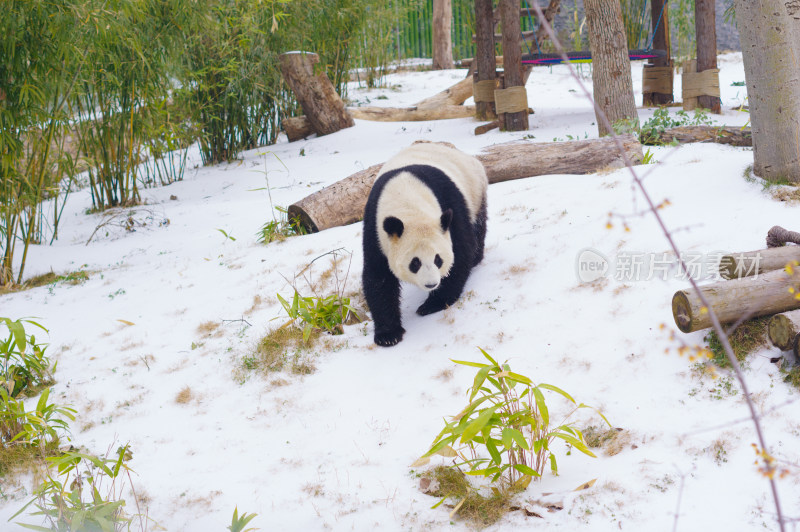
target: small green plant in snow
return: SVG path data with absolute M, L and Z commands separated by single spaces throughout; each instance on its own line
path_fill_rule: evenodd
M 352 317 L 359 319 L 357 314 L 351 305 L 350 298 L 335 294 L 324 297 L 302 297 L 295 291 L 291 304 L 278 293 L 277 297 L 290 319 L 284 326 L 290 325 L 300 320 L 303 331 L 303 341 L 307 342 L 313 330 L 321 330 L 333 334 L 343 334 L 342 326 Z
M 530 378 L 512 371 L 507 363 L 500 364 L 485 351 L 480 349 L 489 364 L 454 360 L 457 364 L 478 368 L 469 396 L 469 404 L 449 422 L 434 440 L 430 448 L 414 465 L 424 465 L 433 454 L 454 458 L 454 467 L 467 469 L 466 474 L 490 479 L 492 483 L 501 481 L 504 488 L 514 491 L 523 489 L 535 478 L 541 478 L 548 463 L 553 474 L 558 472 L 556 456 L 552 452 L 551 445 L 555 439 L 561 439 L 573 448 L 589 456 L 595 456 L 588 448 L 581 432 L 571 419 L 578 410 L 592 407 L 575 401 L 567 392 L 553 385 L 541 383 L 535 384 Z M 545 399 L 545 392 L 557 395 L 569 404 L 570 410 L 561 422 L 554 423 L 550 416 L 550 409 Z M 609 422 L 600 414 L 604 421 Z

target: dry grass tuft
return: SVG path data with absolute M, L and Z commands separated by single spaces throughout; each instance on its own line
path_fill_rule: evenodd
M 451 499 L 452 504 L 456 505 L 463 502 L 457 512 L 456 516 L 468 521 L 472 524 L 481 527 L 488 526 L 498 521 L 502 516 L 508 512 L 512 495 L 506 490 L 498 490 L 488 497 L 481 495 L 469 482 L 466 476 L 459 469 L 443 466 L 438 466 L 428 471 L 423 476 L 438 482 L 438 488 L 429 494 L 435 497 Z
M 206 321 L 197 326 L 197 332 L 198 334 L 204 337 L 208 337 L 214 335 L 219 337 L 222 333 L 220 329 L 221 323 L 217 321 Z
M 71 285 L 77 285 L 89 280 L 89 272 L 78 270 L 79 271 L 68 272 L 61 274 L 57 274 L 53 271 L 30 278 L 19 285 L 15 284 L 0 286 L 0 294 L 16 292 L 27 290 L 33 288 L 61 283 Z
M 174 401 L 179 404 L 186 404 L 190 402 L 194 397 L 193 393 L 189 386 L 185 386 L 177 395 Z
M 433 378 L 440 380 L 444 382 L 450 381 L 453 378 L 454 372 L 452 368 L 445 368 L 438 372 Z
M 631 436 L 629 432 L 618 428 L 608 428 L 602 427 L 590 426 L 582 430 L 585 441 L 590 448 L 602 448 L 607 456 L 613 456 L 619 453 L 630 444 Z
M 770 195 L 774 200 L 791 204 L 795 204 L 800 203 L 800 188 L 791 186 L 783 186 L 776 188 L 770 189 Z
M 303 342 L 303 331 L 296 327 L 287 326 L 276 329 L 260 340 L 251 353 L 243 358 L 234 373 L 238 380 L 243 381 L 249 372 L 258 372 L 262 374 L 286 370 L 293 374 L 304 375 L 313 373 L 316 369 L 313 359 L 314 355 L 313 350 L 320 338 L 319 330 L 313 330 L 307 342 Z

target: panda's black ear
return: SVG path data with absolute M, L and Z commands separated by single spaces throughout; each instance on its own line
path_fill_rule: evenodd
M 403 222 L 399 219 L 390 215 L 389 217 L 385 218 L 383 224 L 383 228 L 390 236 L 394 236 L 401 237 L 403 232 L 404 228 Z
M 449 229 L 453 216 L 453 211 L 450 209 L 446 209 L 442 214 L 440 220 L 442 231 L 445 232 Z

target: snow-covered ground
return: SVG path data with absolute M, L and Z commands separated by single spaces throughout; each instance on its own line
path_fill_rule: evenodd
M 91 202 L 88 189 L 71 195 L 56 244 L 32 249 L 25 274 L 87 270 L 91 278 L 81 285 L 58 284 L 0 296 L 0 316 L 35 316 L 49 329 L 50 353 L 58 362 L 53 398 L 78 409 L 71 440 L 97 454 L 130 441 L 137 492 L 148 500 L 150 516 L 168 531 L 220 531 L 228 524 L 234 508 L 259 515 L 251 524 L 265 530 L 467 530 L 470 525 L 450 518 L 446 507 L 430 508 L 438 499 L 421 493 L 409 464 L 425 452 L 446 418 L 462 409 L 475 372 L 449 360 L 480 360 L 478 345 L 534 380 L 560 386 L 581 401 L 601 408 L 612 424 L 631 437 L 620 453 L 594 459 L 556 447 L 560 476 L 546 475 L 518 496 L 521 502 L 558 492 L 565 509 L 534 518 L 514 511 L 488 529 L 671 530 L 677 517 L 677 530 L 776 530 L 769 485 L 754 466 L 754 432 L 741 397 L 723 371 L 719 380 L 698 376 L 670 338 L 672 293 L 689 285 L 674 268 L 664 268 L 667 244 L 625 169 L 590 175 L 549 175 L 496 184 L 489 187 L 489 222 L 485 260 L 472 273 L 460 303 L 445 312 L 421 318 L 413 313 L 426 294 L 406 286 L 402 306 L 406 338 L 392 349 L 372 345 L 372 322 L 346 326 L 344 335 L 318 345 L 313 374 L 249 374 L 243 384 L 235 370 L 263 336 L 286 321 L 275 295 L 292 296 L 289 280 L 319 254 L 342 247 L 354 253 L 346 291 L 360 290 L 361 223 L 267 245 L 256 242 L 256 231 L 273 216 L 270 204 L 284 207 L 323 187 L 385 159 L 417 139 L 446 141 L 469 153 L 506 141 L 545 142 L 597 136 L 594 113 L 565 66 L 536 69 L 528 82 L 531 131 L 474 136 L 472 119 L 408 123 L 356 122 L 356 126 L 325 137 L 275 145 L 244 153 L 240 162 L 189 170 L 183 182 L 142 192 L 145 203 L 95 231 L 106 216 L 85 213 Z M 656 202 L 670 199 L 662 213 L 683 251 L 711 262 L 718 252 L 760 249 L 770 226 L 797 227 L 798 207 L 777 202 L 743 174 L 753 157 L 750 149 L 699 144 L 650 148 L 658 164 L 639 167 Z M 800 461 L 800 424 L 794 392 L 764 351 L 750 358 L 746 375 L 775 456 L 791 465 Z M 373 105 L 408 106 L 457 82 L 465 71 L 393 73 L 382 90 L 349 89 L 349 98 Z M 749 115 L 731 109 L 746 98 L 740 54 L 720 57 L 723 116 L 715 117 L 719 124 L 744 125 Z M 608 258 L 611 266 L 607 279 L 583 284 L 577 276 L 578 255 L 588 247 Z M 798 468 L 777 483 L 786 515 L 800 518 Z M 0 526 L 27 500 L 32 485 L 4 486 Z M 642 64 L 633 62 L 634 87 L 640 92 Z M 691 345 L 702 343 L 701 332 L 677 337 Z M 130 215 L 138 223 L 132 233 L 118 223 Z M 571 491 L 592 478 L 598 480 L 589 490 Z M 651 109 L 639 109 L 642 121 L 653 115 Z M 175 400 L 188 387 L 188 402 Z M 582 74 L 592 89 L 587 66 Z M 587 418 L 578 427 L 599 421 Z

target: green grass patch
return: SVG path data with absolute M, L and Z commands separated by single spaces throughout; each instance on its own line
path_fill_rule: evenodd
M 766 316 L 745 321 L 729 336 L 729 340 L 738 361 L 742 364 L 746 361 L 747 356 L 761 348 L 767 344 L 767 325 L 770 317 Z M 703 338 L 707 343 L 708 349 L 712 352 L 711 362 L 722 368 L 730 368 L 731 366 L 717 334 L 712 330 Z
M 800 366 L 793 366 L 793 367 L 785 371 L 785 375 L 784 380 L 786 382 L 796 389 L 800 391 Z

